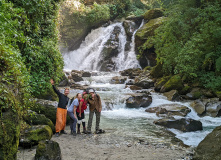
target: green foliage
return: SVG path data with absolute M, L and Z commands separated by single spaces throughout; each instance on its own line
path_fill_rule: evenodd
M 154 45 L 156 50 L 158 63 L 163 64 L 163 68 L 164 74 L 181 74 L 186 76 L 188 81 L 199 80 L 206 87 L 212 89 L 217 89 L 221 87 L 220 79 L 221 59 L 221 14 L 221 8 L 220 3 L 216 2 L 205 2 L 201 4 L 203 6 L 199 7 L 198 1 L 187 1 L 181 0 L 180 2 L 168 9 L 167 14 L 168 18 L 166 22 L 155 31 L 155 37 L 150 41 L 154 41 Z

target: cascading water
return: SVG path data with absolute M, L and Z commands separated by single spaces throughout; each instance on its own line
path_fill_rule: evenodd
M 146 108 L 134 109 L 125 108 L 125 100 L 131 95 L 138 94 L 126 87 L 126 84 L 111 84 L 110 81 L 114 76 L 120 76 L 119 71 L 130 68 L 140 68 L 139 62 L 137 61 L 135 53 L 135 45 L 134 40 L 136 31 L 134 31 L 130 45 L 130 49 L 126 50 L 127 37 L 122 23 L 116 23 L 105 27 L 101 27 L 92 31 L 81 45 L 79 49 L 68 53 L 64 53 L 63 56 L 65 64 L 64 70 L 81 70 L 96 71 L 96 75 L 89 78 L 84 78 L 84 81 L 78 82 L 80 84 L 95 88 L 97 92 L 101 97 L 103 106 L 101 126 L 106 128 L 114 128 L 118 134 L 122 134 L 128 136 L 132 136 L 146 138 L 152 142 L 163 142 L 171 140 L 160 136 L 160 137 L 155 133 L 162 132 L 161 128 L 153 124 L 153 120 L 160 119 L 153 113 L 144 112 Z M 170 129 L 170 131 L 174 132 L 177 138 L 181 139 L 187 145 L 197 146 L 202 139 L 209 133 L 211 132 L 213 128 L 221 124 L 221 118 L 203 117 L 199 117 L 193 109 L 191 108 L 189 103 L 173 102 L 169 101 L 163 96 L 154 92 L 152 93 L 153 103 L 148 107 L 154 107 L 163 104 L 168 104 L 179 103 L 188 107 L 192 110 L 187 116 L 188 117 L 202 122 L 204 129 L 203 131 L 191 132 L 184 133 L 174 129 Z M 115 66 L 114 70 L 111 72 L 100 72 L 101 68 L 101 64 L 100 63 L 104 61 L 103 50 L 109 39 L 111 38 L 112 34 L 117 26 L 120 32 L 118 34 L 119 39 L 117 47 L 118 54 L 116 56 L 110 57 Z M 73 95 L 82 91 L 76 90 L 70 90 Z
M 100 66 L 99 62 L 101 62 L 103 58 L 102 53 L 104 47 L 106 42 L 109 40 L 115 27 L 119 27 L 120 28 L 118 53 L 117 57 L 113 57 L 113 63 L 114 63 L 116 67 L 115 67 L 114 71 L 118 71 L 123 70 L 130 68 L 140 68 L 139 62 L 136 58 L 135 51 L 134 39 L 136 31 L 133 34 L 132 40 L 131 45 L 130 43 L 131 48 L 129 51 L 125 51 L 125 47 L 127 40 L 125 30 L 121 23 L 116 23 L 110 25 L 106 27 L 101 27 L 92 31 L 85 39 L 85 41 L 81 44 L 80 48 L 71 52 L 63 54 L 65 66 L 64 67 L 65 70 L 71 70 L 73 69 L 78 70 L 99 71 L 101 66 Z M 141 27 L 143 24 L 142 22 Z

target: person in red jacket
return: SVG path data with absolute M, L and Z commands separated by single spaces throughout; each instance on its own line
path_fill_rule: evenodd
M 86 92 L 83 92 L 83 93 L 82 97 L 84 97 L 80 100 L 79 105 L 76 111 L 76 113 L 78 120 L 77 125 L 78 123 L 77 128 L 77 134 L 78 134 L 82 133 L 80 131 L 80 126 L 82 122 L 83 128 L 83 133 L 87 134 L 85 133 L 87 133 L 86 129 L 85 118 L 84 110 L 88 109 L 87 108 L 87 102 L 85 96 Z

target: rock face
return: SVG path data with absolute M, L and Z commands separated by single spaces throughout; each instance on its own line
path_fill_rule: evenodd
M 123 27 L 124 26 L 127 37 L 127 41 L 131 41 L 132 39 L 132 37 L 134 32 L 138 27 L 135 22 L 127 20 L 126 19 L 123 23 Z
M 26 148 L 26 147 L 30 147 L 37 144 L 42 140 L 50 140 L 53 134 L 52 130 L 51 129 L 48 125 L 34 125 L 36 126 L 31 126 L 31 127 L 26 129 L 24 133 L 21 133 L 20 140 L 20 141 L 19 145 Z
M 137 96 L 133 96 L 129 97 L 126 101 L 126 107 L 131 108 L 147 107 L 152 103 L 152 97 L 148 94 L 143 94 L 145 95 Z
M 127 77 L 125 77 L 115 76 L 117 77 L 113 77 L 110 82 L 110 84 L 124 84 L 127 79 Z
M 220 160 L 221 154 L 221 135 L 221 126 L 217 127 L 209 134 L 202 140 L 195 150 L 194 157 L 193 155 L 193 160 Z
M 47 140 L 45 141 L 40 141 L 37 147 L 36 153 L 35 156 L 35 160 L 60 160 L 62 159 L 60 146 L 59 145 L 57 142 Z
M 174 120 L 168 119 L 162 119 L 154 121 L 155 124 L 167 127 L 168 128 L 172 128 L 177 129 L 184 132 L 188 132 L 202 130 L 202 123 L 200 121 L 192 120 L 194 119 L 189 119 L 181 118 L 183 119 L 176 120 L 172 119 Z
M 119 52 L 118 53 L 119 43 L 119 35 L 121 31 L 121 28 L 119 26 L 115 26 L 113 31 L 112 32 L 110 37 L 104 45 L 101 55 L 103 57 L 100 59 L 103 59 L 99 62 L 100 66 L 100 70 L 103 71 L 113 71 L 115 68 L 115 66 L 112 60 L 112 58 L 117 56 Z
M 72 70 L 71 74 L 72 78 L 75 82 L 78 82 L 83 81 L 82 74 L 81 76 L 82 73 L 80 71 Z
M 145 110 L 146 112 L 155 113 L 156 113 L 157 116 L 164 117 L 180 116 L 184 117 L 189 113 L 192 111 L 187 107 L 183 105 L 177 104 L 165 104 L 155 107 L 149 108 Z
M 37 114 L 37 113 L 30 110 L 29 109 L 28 114 L 26 117 L 24 117 L 25 122 L 30 125 L 47 125 L 51 128 L 54 133 L 55 131 L 55 127 L 53 123 L 50 119 L 46 118 L 46 116 L 42 114 Z
M 146 49 L 142 51 L 142 55 L 140 55 L 139 61 L 142 68 L 144 68 L 147 66 L 155 66 L 156 64 L 156 55 L 153 43 L 149 41 L 146 40 L 151 39 L 152 36 L 154 36 L 154 31 L 167 19 L 164 17 L 158 17 L 160 18 L 152 19 L 145 24 L 136 32 L 135 37 L 135 49 L 137 54 L 139 53 L 138 48 L 143 46 L 145 43 L 145 47 Z

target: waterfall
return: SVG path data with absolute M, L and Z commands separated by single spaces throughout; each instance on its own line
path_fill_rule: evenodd
M 105 27 L 101 27 L 97 29 L 91 31 L 91 33 L 87 35 L 87 36 L 78 49 L 67 53 L 63 53 L 64 62 L 65 64 L 64 69 L 67 70 L 79 70 L 98 71 L 102 69 L 101 67 L 101 63 L 103 63 L 104 59 L 103 55 L 102 57 L 102 52 L 105 46 L 105 45 L 110 38 L 115 27 L 121 28 L 120 29 L 118 47 L 118 49 L 117 47 L 118 52 L 117 56 L 113 57 L 110 58 L 113 63 L 115 67 L 112 71 L 119 71 L 124 70 L 130 68 L 140 68 L 139 62 L 136 58 L 135 49 L 135 44 L 134 40 L 135 38 L 135 34 L 137 30 L 133 33 L 132 40 L 130 43 L 130 49 L 129 51 L 125 51 L 125 46 L 127 42 L 127 38 L 124 27 L 123 27 L 122 23 L 115 23 Z M 144 24 L 142 23 L 140 27 Z

